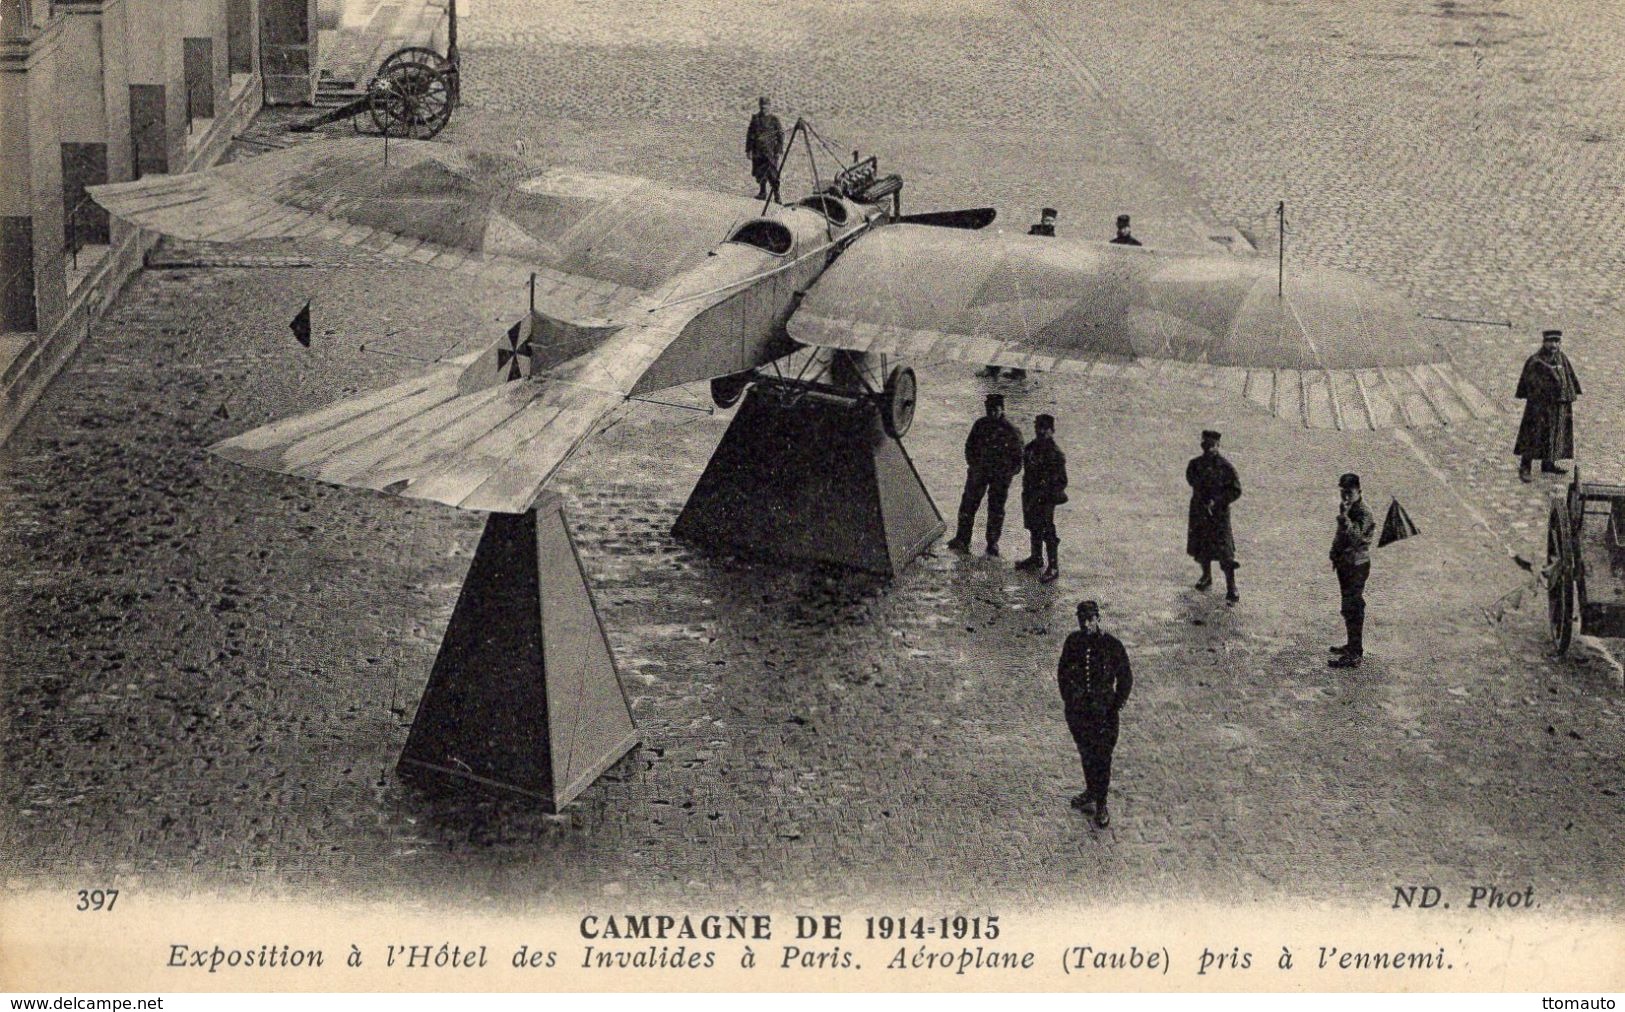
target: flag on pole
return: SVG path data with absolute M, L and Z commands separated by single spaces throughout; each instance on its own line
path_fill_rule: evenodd
M 308 349 L 311 345 L 311 302 L 307 300 L 305 304 L 289 325 L 296 339 L 304 347 Z
M 1378 542 L 1379 548 L 1400 540 L 1419 534 L 1419 530 L 1395 497 L 1391 501 Z

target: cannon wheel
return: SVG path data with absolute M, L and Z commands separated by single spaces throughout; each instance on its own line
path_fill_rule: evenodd
M 888 373 L 881 399 L 882 424 L 887 434 L 894 439 L 900 440 L 906 435 L 912 425 L 917 399 L 917 384 L 914 371 L 907 367 L 895 367 Z
M 384 77 L 386 73 L 401 65 L 412 65 L 428 67 L 446 74 L 450 84 L 452 101 L 455 106 L 460 99 L 460 76 L 457 64 L 433 49 L 421 46 L 409 46 L 394 52 L 381 63 L 375 77 Z
M 454 105 L 450 78 L 447 73 L 425 64 L 401 62 L 382 72 L 374 80 L 371 90 L 370 112 L 375 125 L 390 136 L 412 139 L 429 139 L 438 134 L 449 121 Z
M 1575 556 L 1576 545 L 1571 525 L 1567 500 L 1554 499 L 1550 510 L 1548 526 L 1547 583 L 1549 629 L 1553 645 L 1559 655 L 1565 654 L 1571 646 L 1574 629 L 1577 563 Z

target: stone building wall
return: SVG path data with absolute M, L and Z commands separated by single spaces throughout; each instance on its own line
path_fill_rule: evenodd
M 105 308 L 156 239 L 112 219 L 86 196 L 86 187 L 158 173 L 188 172 L 214 163 L 267 99 L 269 89 L 261 74 L 270 29 L 283 73 L 276 90 L 280 101 L 310 101 L 314 94 L 316 41 L 314 0 L 0 0 L 0 443 L 7 436 L 82 339 L 90 320 Z

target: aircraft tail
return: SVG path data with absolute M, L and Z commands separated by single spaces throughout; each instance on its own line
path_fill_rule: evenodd
M 576 384 L 502 380 L 491 366 L 500 363 L 504 378 L 517 358 L 522 372 L 536 357 L 519 354 L 523 339 L 501 354 L 506 338 L 491 349 L 447 362 L 444 366 L 404 382 L 258 428 L 215 444 L 210 451 L 237 463 L 296 476 L 483 511 L 521 514 L 530 507 L 552 475 L 624 398 L 619 393 Z
M 547 371 L 594 350 L 623 328 L 624 324 L 603 320 L 566 320 L 532 310 L 527 317 L 517 322 L 487 350 L 469 362 L 457 381 L 460 393 L 470 393 L 498 384 L 544 375 Z

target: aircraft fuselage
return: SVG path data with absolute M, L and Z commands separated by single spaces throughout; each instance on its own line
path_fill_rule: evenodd
M 822 194 L 810 200 L 830 209 L 829 217 L 808 206 L 772 206 L 764 216 L 742 223 L 700 263 L 637 303 L 628 315 L 645 314 L 644 325 L 671 333 L 672 341 L 635 384 L 633 394 L 749 370 L 796 350 L 785 331 L 785 323 L 802 296 L 850 241 L 887 220 L 884 209 Z

